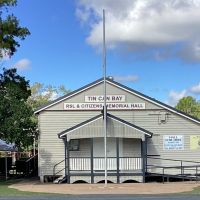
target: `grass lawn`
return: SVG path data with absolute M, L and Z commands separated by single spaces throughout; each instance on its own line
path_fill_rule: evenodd
M 184 194 L 200 194 L 200 186 L 197 187 L 192 190 L 193 191 L 187 192 L 182 193 Z
M 19 182 L 19 180 L 10 180 L 8 181 L 0 181 L 0 196 L 16 196 L 31 195 L 50 195 L 46 193 L 28 192 L 24 191 L 20 191 L 16 189 L 8 188 L 8 186 L 13 184 Z

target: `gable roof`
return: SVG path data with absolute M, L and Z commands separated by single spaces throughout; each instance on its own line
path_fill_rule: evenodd
M 155 99 L 155 98 L 150 97 L 130 88 L 115 81 L 110 79 L 111 78 L 106 78 L 106 82 L 125 91 L 135 95 L 136 96 L 141 98 L 156 105 L 161 107 L 178 115 L 188 119 L 196 123 L 200 124 L 200 120 L 187 114 L 168 105 Z M 54 105 L 75 95 L 86 90 L 99 84 L 103 82 L 103 78 L 101 78 L 76 90 L 65 95 L 53 101 L 52 101 L 45 105 L 37 109 L 34 113 L 37 114 L 46 109 Z
M 107 113 L 107 117 L 116 121 L 120 123 L 124 124 L 129 127 L 134 129 L 148 136 L 148 137 L 152 137 L 153 133 L 152 133 L 149 131 L 142 128 L 131 123 L 124 120 L 109 113 Z M 87 120 L 76 125 L 70 128 L 65 130 L 58 134 L 58 137 L 61 138 L 65 137 L 67 134 L 73 131 L 75 131 L 75 130 L 87 125 L 101 118 L 103 118 L 103 114 L 100 114 L 96 116 L 91 118 L 92 119 Z
M 96 85 L 101 84 L 99 83 L 103 82 L 103 78 L 102 78 L 100 79 L 99 79 L 93 82 L 82 87 L 67 94 L 52 101 L 36 109 L 34 113 L 37 114 L 42 111 L 60 102 L 73 96 L 92 87 L 94 87 Z

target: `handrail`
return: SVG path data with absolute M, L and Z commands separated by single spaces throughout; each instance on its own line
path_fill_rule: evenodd
M 35 155 L 26 160 L 25 162 L 30 162 L 30 161 L 38 156 L 38 154 L 35 154 Z
M 65 161 L 67 158 L 62 160 L 61 161 L 54 165 L 53 170 L 53 180 L 55 180 L 55 177 L 57 174 L 67 168 L 66 167 L 66 166 L 62 169 L 57 172 L 55 172 L 57 166 Z
M 177 176 L 183 178 L 184 178 L 188 177 L 192 175 L 192 173 L 188 174 L 184 173 L 186 172 L 184 171 L 191 170 L 189 171 L 194 170 L 195 178 L 197 182 L 198 178 L 198 173 L 200 166 L 200 162 L 190 161 L 184 160 L 168 159 L 157 158 L 151 157 L 146 157 L 149 158 L 163 160 L 173 161 L 180 162 L 180 165 L 178 166 L 167 166 L 151 165 L 146 164 L 146 171 L 147 173 L 148 169 L 162 169 L 162 179 L 164 184 L 164 178 L 170 176 L 170 174 L 166 174 L 166 171 L 164 170 L 171 169 L 181 169 L 180 174 L 171 174 L 171 176 Z M 183 165 L 184 161 L 186 163 L 193 163 L 193 165 Z
M 82 157 L 70 157 L 70 159 L 73 158 L 79 159 L 86 158 L 92 158 L 89 156 L 86 156 Z M 118 157 L 121 158 L 143 158 L 140 156 L 136 156 L 138 157 Z M 93 159 L 95 159 L 98 158 L 96 159 L 103 158 L 104 158 L 104 156 L 100 157 L 93 157 Z M 106 157 L 109 158 L 118 158 L 116 157 L 112 156 L 114 157 Z
M 161 160 L 166 160 L 171 161 L 182 162 L 180 161 L 184 162 L 195 163 L 199 163 L 200 165 L 200 162 L 194 161 L 183 160 L 173 159 L 159 158 L 157 157 L 147 156 L 147 158 Z
M 37 167 L 36 162 L 37 164 L 37 160 L 38 154 L 35 154 L 35 155 L 31 157 L 24 161 L 25 165 L 25 173 L 24 171 L 25 175 L 25 176 L 29 176 L 33 173 L 36 172 Z
M 64 159 L 58 163 L 54 165 L 54 168 L 61 163 L 65 161 L 65 159 Z
M 165 166 L 151 165 L 147 165 L 147 167 L 150 166 L 153 168 L 159 168 L 163 169 L 163 168 L 167 169 L 171 169 L 176 168 L 174 169 L 185 168 L 189 168 L 200 167 L 200 165 L 195 165 L 181 166 Z

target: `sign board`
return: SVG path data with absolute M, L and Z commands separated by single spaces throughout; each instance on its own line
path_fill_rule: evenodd
M 102 110 L 103 108 L 104 103 L 64 103 L 64 110 Z M 145 109 L 145 103 L 107 103 L 107 109 L 110 110 L 141 110 Z
M 191 135 L 190 138 L 190 149 L 193 150 L 200 150 L 200 136 L 198 135 Z
M 184 137 L 181 135 L 164 135 L 163 138 L 163 149 L 166 150 L 184 150 Z
M 107 95 L 106 97 L 106 101 L 109 102 L 125 102 L 125 95 Z M 85 102 L 95 102 L 93 103 L 98 102 L 104 102 L 104 96 L 102 95 L 92 95 L 90 96 L 85 96 Z

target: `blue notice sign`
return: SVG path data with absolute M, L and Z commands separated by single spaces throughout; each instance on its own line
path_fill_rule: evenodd
M 166 150 L 184 150 L 184 139 L 183 135 L 164 135 L 163 138 L 163 149 Z

